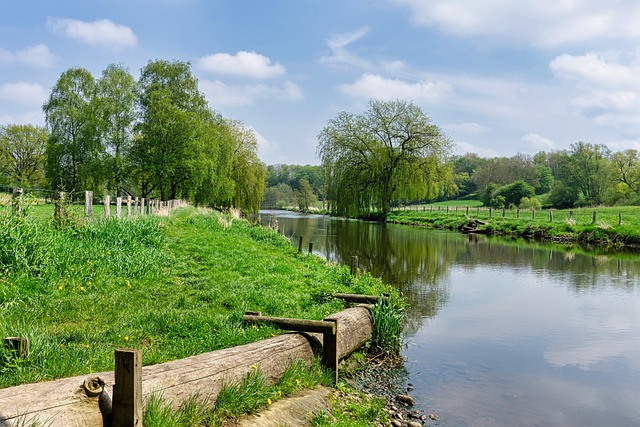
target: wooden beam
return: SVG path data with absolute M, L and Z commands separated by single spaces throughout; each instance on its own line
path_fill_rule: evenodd
M 334 297 L 348 302 L 362 304 L 376 304 L 380 298 L 388 300 L 388 295 L 379 296 L 371 295 L 351 294 L 337 293 L 333 295 Z
M 115 382 L 113 390 L 112 413 L 113 427 L 138 427 L 142 426 L 143 407 L 142 400 L 142 359 L 141 350 L 123 349 L 115 349 Z
M 248 312 L 243 316 L 243 320 L 255 322 L 270 323 L 282 329 L 293 331 L 324 333 L 330 333 L 335 335 L 336 331 L 336 326 L 335 322 L 301 319 L 295 319 L 265 316 L 250 314 L 248 314 L 253 312 Z

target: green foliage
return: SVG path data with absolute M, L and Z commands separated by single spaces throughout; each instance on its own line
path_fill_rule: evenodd
M 573 189 L 569 187 L 562 182 L 556 182 L 552 190 L 547 198 L 547 202 L 550 206 L 555 207 L 561 209 L 566 209 L 574 206 L 578 200 L 579 194 Z
M 45 163 L 45 149 L 49 134 L 45 128 L 29 125 L 7 125 L 0 127 L 0 180 L 13 185 L 23 187 L 37 187 L 44 185 Z
M 521 209 L 529 209 L 540 210 L 542 206 L 540 200 L 535 197 L 524 197 L 520 200 L 519 207 Z
M 530 185 L 523 181 L 520 180 L 499 188 L 495 190 L 493 194 L 493 199 L 497 196 L 503 196 L 505 200 L 505 205 L 519 205 L 522 198 L 525 197 L 529 198 L 533 198 L 535 194 L 534 188 Z
M 401 334 L 403 326 L 404 314 L 406 307 L 406 302 L 396 295 L 392 295 L 388 299 L 380 298 L 372 310 L 373 326 L 371 344 L 370 348 L 376 353 L 381 353 L 387 356 L 394 357 L 399 357 L 403 346 Z
M 431 198 L 452 191 L 454 186 L 451 165 L 445 161 L 452 143 L 415 104 L 398 100 L 386 102 L 371 100 L 367 111 L 360 115 L 343 112 L 329 122 L 319 135 L 318 153 L 325 171 L 327 196 L 332 212 L 340 215 L 357 216 L 376 210 L 386 215 L 395 200 L 421 198 Z

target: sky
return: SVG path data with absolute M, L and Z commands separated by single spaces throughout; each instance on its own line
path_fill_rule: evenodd
M 265 164 L 318 164 L 317 135 L 339 112 L 364 113 L 370 100 L 408 100 L 419 106 L 454 142 L 453 154 L 475 153 L 483 157 L 508 156 L 566 149 L 578 141 L 607 145 L 614 151 L 640 147 L 640 3 L 636 0 L 540 0 L 533 2 L 510 0 L 219 0 L 7 0 L 0 2 L 0 125 L 17 124 L 46 125 L 41 107 L 61 74 L 70 67 L 86 67 L 97 79 L 110 63 L 122 64 L 138 79 L 141 69 L 151 60 L 189 61 L 211 108 L 254 130 L 259 142 L 258 156 Z

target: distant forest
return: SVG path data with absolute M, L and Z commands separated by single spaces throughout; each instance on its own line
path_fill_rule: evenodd
M 637 150 L 631 149 L 614 153 L 606 145 L 578 142 L 566 149 L 547 152 L 541 151 L 534 155 L 518 154 L 511 157 L 483 158 L 474 153 L 449 157 L 448 163 L 453 173 L 455 185 L 447 194 L 431 200 L 416 200 L 394 199 L 394 205 L 404 204 L 427 203 L 444 200 L 479 199 L 485 205 L 497 208 L 528 207 L 545 207 L 564 208 L 601 205 L 640 205 L 640 156 Z M 324 174 L 321 166 L 268 165 L 262 204 L 263 208 L 295 207 L 300 209 L 321 208 L 325 199 Z

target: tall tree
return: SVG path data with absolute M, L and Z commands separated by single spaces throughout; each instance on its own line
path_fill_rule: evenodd
M 612 182 L 611 175 L 611 169 L 609 161 L 611 154 L 610 149 L 604 145 L 579 142 L 571 145 L 562 165 L 561 175 L 564 182 L 567 186 L 576 190 L 581 194 L 584 203 L 593 205 L 602 203 L 605 192 Z
M 133 127 L 137 118 L 137 104 L 138 96 L 136 82 L 132 75 L 121 65 L 111 64 L 103 72 L 97 84 L 96 112 L 100 120 L 100 128 L 104 146 L 106 150 L 106 168 L 109 172 L 109 178 L 110 186 L 116 191 L 118 196 L 122 195 L 123 188 L 126 177 L 126 164 L 128 152 L 131 144 Z
M 233 200 L 234 206 L 249 212 L 257 212 L 263 195 L 266 172 L 266 167 L 259 159 L 257 153 L 257 139 L 254 132 L 237 121 L 227 121 L 234 143 L 234 148 L 232 158 L 232 164 L 231 177 L 235 184 Z
M 44 182 L 45 158 L 45 149 L 49 134 L 46 128 L 29 125 L 19 125 L 15 124 L 0 127 L 0 176 L 5 175 L 9 184 L 25 187 L 41 186 Z
M 197 184 L 192 181 L 196 171 L 194 162 L 199 152 L 197 136 L 200 129 L 200 119 L 206 109 L 206 100 L 198 89 L 197 79 L 192 75 L 190 64 L 186 62 L 157 60 L 151 61 L 144 67 L 139 81 L 141 93 L 140 101 L 142 120 L 138 127 L 140 137 L 136 139 L 136 157 L 140 173 L 150 179 L 149 185 L 155 186 L 163 200 L 172 199 L 189 195 Z
M 622 152 L 617 152 L 613 154 L 612 161 L 616 171 L 618 180 L 626 186 L 637 195 L 640 196 L 640 157 L 637 150 L 630 149 Z
M 390 210 L 392 202 L 401 198 L 429 198 L 437 196 L 453 186 L 451 166 L 446 162 L 452 143 L 417 105 L 401 100 L 385 101 L 371 100 L 367 111 L 359 115 L 343 112 L 329 122 L 319 135 L 318 153 L 326 173 L 327 198 L 333 213 L 351 215 L 365 214 L 375 210 L 385 214 Z
M 94 78 L 85 68 L 72 68 L 62 73 L 48 99 L 43 106 L 47 125 L 51 133 L 47 148 L 47 174 L 52 187 L 61 188 L 68 190 L 98 189 L 100 181 L 99 177 L 100 171 L 99 156 L 102 150 L 98 134 L 98 125 L 94 111 L 94 100 L 96 92 L 96 84 Z

